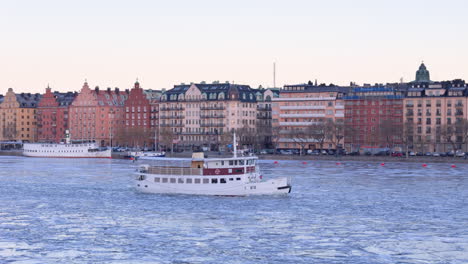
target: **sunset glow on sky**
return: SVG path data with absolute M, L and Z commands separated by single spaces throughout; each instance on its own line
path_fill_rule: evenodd
M 137 77 L 144 89 L 171 88 L 174 84 L 216 80 L 268 87 L 273 85 L 273 61 L 277 64 L 277 85 L 301 83 L 317 79 L 319 83 L 331 83 L 346 85 L 351 81 L 364 83 L 412 81 L 421 61 L 425 62 L 433 80 L 468 79 L 468 2 L 460 0 L 436 1 L 404 0 L 382 1 L 361 0 L 351 1 L 266 1 L 262 0 L 214 1 L 207 0 L 193 1 L 89 1 L 62 1 L 54 0 L 32 1 L 19 0 L 15 1 L 3 1 L 0 10 L 0 93 L 4 95 L 10 86 L 17 92 L 43 92 L 47 84 L 57 91 L 79 90 L 86 78 L 91 86 L 130 88 Z

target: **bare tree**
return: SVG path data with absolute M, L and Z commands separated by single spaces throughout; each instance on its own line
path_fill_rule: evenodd
M 345 144 L 349 144 L 352 148 L 353 146 L 355 147 L 357 146 L 356 150 L 352 149 L 349 150 L 351 151 L 355 151 L 359 152 L 360 148 L 359 133 L 359 129 L 358 129 L 354 126 L 351 124 L 347 124 L 344 128 L 344 138 Z
M 450 144 L 452 147 L 452 149 L 454 152 L 455 153 L 457 149 L 456 134 L 456 126 L 445 124 L 441 126 L 441 137 L 443 138 L 444 142 Z
M 325 149 L 323 148 L 326 138 L 327 140 L 327 127 L 326 123 L 322 122 L 318 122 L 307 127 L 307 133 L 310 137 L 311 138 L 320 145 L 320 149 Z
M 176 139 L 176 135 L 170 127 L 163 127 L 165 128 L 161 129 L 160 136 L 160 143 L 165 147 L 166 151 L 169 149 L 173 149 L 174 140 Z
M 289 136 L 293 142 L 294 142 L 300 146 L 300 154 L 301 156 L 304 152 L 305 147 L 306 147 L 310 140 L 309 138 L 309 134 L 307 133 L 310 131 L 306 128 L 298 128 L 291 131 L 290 130 Z
M 340 120 L 332 121 L 334 120 L 329 120 L 326 125 L 327 134 L 327 138 L 335 147 L 338 151 L 338 145 L 339 147 L 340 143 L 344 138 L 344 123 Z
M 463 119 L 459 122 L 458 127 L 458 133 L 461 140 L 462 147 L 465 146 L 464 152 L 468 151 L 466 144 L 468 143 L 468 119 Z
M 405 148 L 406 156 L 408 159 L 409 153 L 409 147 L 414 145 L 414 123 L 410 121 L 406 121 L 402 126 L 402 129 L 396 132 L 399 137 L 400 138 L 402 143 Z
M 224 133 L 220 135 L 220 140 L 219 142 L 221 146 L 226 147 L 228 145 L 233 143 L 233 133 L 230 131 L 225 131 Z
M 275 153 L 277 153 L 277 149 L 278 149 L 281 137 L 282 128 L 278 125 L 272 127 L 272 143 L 275 150 Z
M 253 146 L 254 140 L 255 135 L 247 125 L 244 125 L 243 127 L 236 130 L 236 133 L 239 140 L 239 144 L 242 146 L 246 146 L 251 147 Z

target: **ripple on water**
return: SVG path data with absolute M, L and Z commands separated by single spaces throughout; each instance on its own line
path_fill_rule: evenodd
M 181 195 L 148 195 L 137 193 L 131 187 L 132 173 L 137 165 L 124 160 L 91 160 L 29 159 L 21 157 L 4 157 L 0 162 L 0 263 L 227 263 L 430 263 L 468 263 L 468 216 L 468 180 L 466 164 L 459 164 L 456 169 L 447 169 L 447 164 L 431 164 L 422 171 L 420 164 L 386 163 L 344 162 L 338 167 L 334 161 L 315 161 L 304 164 L 299 161 L 281 161 L 279 165 L 269 161 L 260 161 L 265 176 L 293 176 L 293 191 L 289 197 L 201 197 Z

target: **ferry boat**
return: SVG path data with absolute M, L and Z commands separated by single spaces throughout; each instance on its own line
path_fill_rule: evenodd
M 234 146 L 234 156 L 229 158 L 205 158 L 203 153 L 193 153 L 189 166 L 154 166 L 146 164 L 139 167 L 135 176 L 135 186 L 137 190 L 146 193 L 177 194 L 232 196 L 265 195 L 283 194 L 287 194 L 291 192 L 291 177 L 286 177 L 264 180 L 257 164 L 257 157 L 253 156 L 241 157 L 237 157 L 236 152 L 236 148 Z
M 70 143 L 70 135 L 67 129 L 66 134 L 65 143 L 23 143 L 23 155 L 27 157 L 36 157 L 59 158 L 111 158 L 111 149 L 105 148 L 100 148 L 98 144 L 94 143 Z

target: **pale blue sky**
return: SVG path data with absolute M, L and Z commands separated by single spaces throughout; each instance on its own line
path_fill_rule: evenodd
M 340 1 L 336 0 L 324 1 L 309 0 L 269 1 L 258 0 L 216 1 L 208 0 L 186 1 L 160 1 L 138 0 L 129 1 L 91 0 L 70 1 L 62 0 L 18 0 L 12 1 L 0 0 L 0 93 L 4 94 L 9 86 L 20 92 L 43 92 L 48 82 L 56 91 L 79 90 L 86 77 L 91 86 L 129 88 L 138 76 L 143 88 L 169 88 L 178 83 L 220 80 L 248 84 L 254 87 L 272 85 L 272 62 L 277 61 L 277 85 L 301 83 L 311 79 L 345 85 L 352 81 L 364 83 L 408 81 L 412 80 L 420 62 L 424 60 L 434 80 L 461 78 L 468 79 L 468 1 L 457 0 L 435 1 L 409 0 L 377 1 L 366 0 Z

